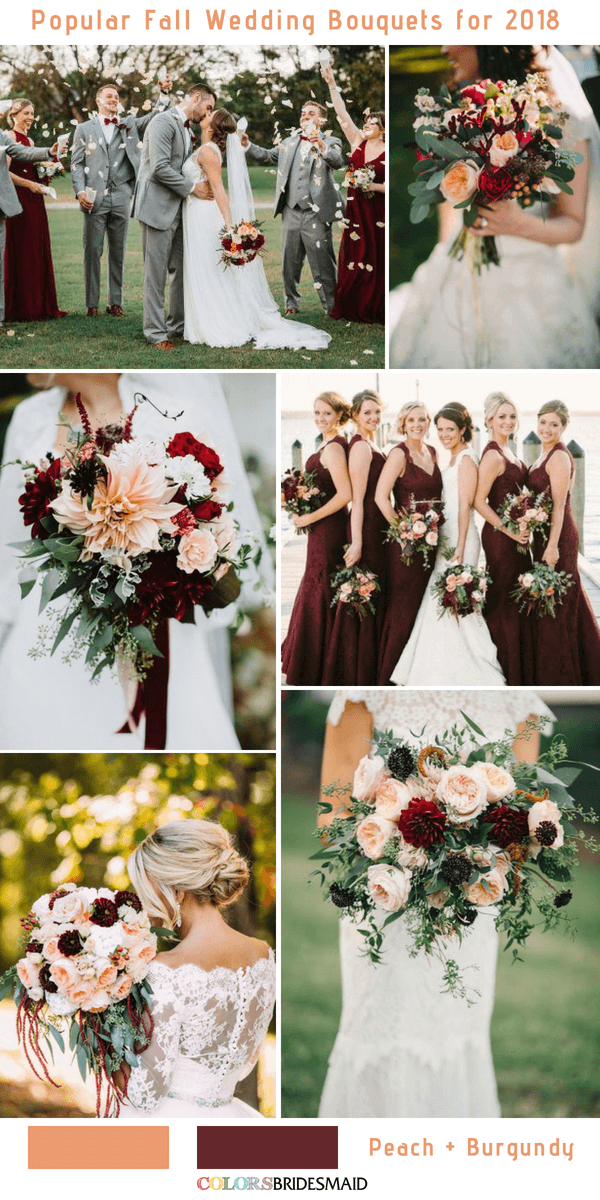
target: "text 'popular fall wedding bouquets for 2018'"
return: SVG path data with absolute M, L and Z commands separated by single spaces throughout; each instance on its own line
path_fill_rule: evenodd
M 84 1081 L 88 1072 L 94 1077 L 96 1088 L 96 1115 L 101 1116 L 102 1088 L 107 1086 L 103 1116 L 118 1115 L 127 1093 L 127 1073 L 122 1068 L 138 1066 L 138 1055 L 149 1046 L 153 1030 L 151 1011 L 152 989 L 145 978 L 156 952 L 156 936 L 135 892 L 79 887 L 74 883 L 67 883 L 39 898 L 21 923 L 28 938 L 24 956 L 1 977 L 0 1000 L 14 994 L 17 1011 L 17 1034 L 30 1066 L 37 1077 L 52 1083 L 44 1043 L 51 1058 L 53 1042 L 64 1053 L 66 1035 Z
M 568 888 L 579 845 L 598 850 L 597 842 L 571 823 L 574 818 L 587 823 L 598 819 L 575 803 L 567 790 L 580 773 L 580 765 L 570 764 L 565 742 L 557 737 L 535 764 L 518 762 L 513 753 L 513 733 L 496 742 L 487 742 L 483 731 L 463 712 L 464 724 L 457 723 L 432 745 L 409 744 L 381 731 L 374 734 L 374 754 L 361 759 L 351 789 L 324 788 L 324 795 L 349 794 L 343 813 L 316 834 L 325 843 L 313 857 L 320 863 L 314 873 L 335 905 L 355 922 L 364 940 L 364 951 L 375 964 L 385 960 L 385 930 L 390 923 L 404 918 L 411 942 L 410 954 L 435 954 L 444 963 L 444 991 L 470 999 L 471 989 L 452 957 L 452 943 L 461 940 L 475 920 L 495 920 L 515 958 L 535 928 L 547 931 L 568 920 L 563 910 L 573 896 Z M 321 813 L 332 813 L 331 801 L 319 801 Z M 527 722 L 524 738 L 537 728 L 534 722 Z

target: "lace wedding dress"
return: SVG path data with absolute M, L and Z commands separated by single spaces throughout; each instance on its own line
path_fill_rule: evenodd
M 467 686 L 503 685 L 505 681 L 487 625 L 483 616 L 473 613 L 457 621 L 449 612 L 440 616 L 433 586 L 436 576 L 449 565 L 442 552 L 444 547 L 456 547 L 459 534 L 459 466 L 464 457 L 468 456 L 477 464 L 476 454 L 467 446 L 442 472 L 444 514 L 446 519 L 441 531 L 441 542 L 436 558 L 434 570 L 409 640 L 391 677 L 392 683 L 411 686 L 422 685 L 451 686 L 460 683 Z M 480 555 L 480 541 L 472 509 L 464 554 L 464 564 L 477 566 Z
M 303 323 L 283 319 L 267 283 L 262 259 L 258 256 L 250 263 L 240 267 L 224 265 L 220 260 L 220 239 L 224 221 L 217 203 L 188 195 L 183 206 L 185 339 L 191 343 L 201 343 L 217 347 L 241 346 L 252 341 L 256 349 L 326 349 L 332 339 L 329 334 Z M 207 179 L 193 154 L 184 164 L 183 173 L 195 183 Z M 253 219 L 253 210 L 236 212 L 230 195 L 230 209 L 233 222 Z M 229 145 L 234 153 L 239 139 L 236 133 L 228 138 L 228 170 L 231 175 Z M 221 158 L 220 148 L 210 141 L 205 145 Z M 239 167 L 247 172 L 245 157 L 240 149 L 243 160 Z
M 128 1103 L 123 1106 L 122 1117 L 193 1117 L 197 1119 L 261 1119 L 261 1114 L 233 1095 L 237 1083 L 248 1075 L 257 1061 L 267 1032 L 275 1001 L 276 980 L 274 955 L 270 951 L 268 956 L 237 972 L 221 966 L 207 972 L 190 962 L 174 969 L 154 961 L 147 976 L 154 993 L 153 1016 L 155 1027 L 150 1047 L 141 1055 L 141 1066 L 132 1069 L 128 1085 Z
M 500 1116 L 488 1028 L 493 1009 L 498 938 L 492 915 L 480 914 L 459 945 L 451 944 L 449 952 L 459 965 L 466 985 L 480 993 L 472 1005 L 441 992 L 443 970 L 439 959 L 421 954 L 414 958 L 409 957 L 409 941 L 402 920 L 390 925 L 386 933 L 382 965 L 374 966 L 362 952 L 362 940 L 355 925 L 346 917 L 340 921 L 340 944 L 343 1003 L 340 1026 L 330 1060 L 319 1112 L 320 1117 L 495 1117 Z M 535 693 L 522 690 L 488 691 L 397 692 L 393 690 L 345 691 L 336 693 L 327 719 L 337 725 L 348 702 L 363 702 L 372 714 L 374 727 L 410 741 L 416 738 L 430 740 L 442 734 L 466 711 L 491 740 L 516 731 L 518 724 L 532 714 L 552 716 L 548 708 Z

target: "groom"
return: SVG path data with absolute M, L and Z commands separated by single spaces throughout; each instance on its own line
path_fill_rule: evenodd
M 194 183 L 183 174 L 183 164 L 192 151 L 192 140 L 189 130 L 190 122 L 199 121 L 214 110 L 217 96 L 205 83 L 196 83 L 190 87 L 180 104 L 166 112 L 157 114 L 146 130 L 142 147 L 140 167 L 134 198 L 134 215 L 141 223 L 144 261 L 143 282 L 143 328 L 148 344 L 166 352 L 175 349 L 173 338 L 184 336 L 182 200 L 191 194 L 203 199 L 210 197 L 205 183 Z M 169 279 L 169 317 L 165 318 L 165 285 L 168 273 Z
M 15 141 L 4 131 L 0 129 L 0 328 L 3 324 L 5 313 L 4 278 L 5 224 L 6 218 L 16 216 L 23 211 L 16 189 L 10 176 L 7 160 L 7 155 L 14 159 L 31 162 L 41 162 L 58 157 L 59 149 L 57 142 L 51 148 L 27 146 Z M 62 149 L 61 156 L 66 153 L 66 149 Z

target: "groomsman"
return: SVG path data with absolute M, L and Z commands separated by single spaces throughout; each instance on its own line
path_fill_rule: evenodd
M 140 117 L 130 114 L 119 116 L 120 100 L 118 88 L 110 82 L 101 86 L 96 95 L 97 113 L 89 120 L 81 123 L 76 127 L 71 155 L 71 173 L 74 190 L 84 215 L 83 235 L 85 296 L 88 317 L 97 317 L 99 309 L 101 260 L 106 236 L 108 244 L 108 304 L 105 312 L 116 317 L 122 316 L 123 286 L 126 244 L 132 197 L 139 167 L 141 139 L 148 125 L 155 115 L 168 107 L 172 84 L 168 75 L 160 86 L 160 93 L 153 110 Z M 92 189 L 96 196 L 90 196 L 87 189 Z
M 30 147 L 14 141 L 5 131 L 0 130 L 0 328 L 3 324 L 5 313 L 4 274 L 5 226 L 6 218 L 18 215 L 23 211 L 14 185 L 10 176 L 7 161 L 7 155 L 19 161 L 42 162 L 58 156 L 59 150 L 58 143 L 54 144 L 51 149 L 44 147 Z M 60 156 L 67 152 L 63 149 Z
M 307 257 L 321 303 L 328 314 L 333 308 L 336 282 L 336 265 L 332 237 L 332 223 L 343 218 L 341 194 L 333 173 L 344 165 L 341 141 L 337 137 L 323 135 L 321 131 L 327 119 L 327 110 L 319 103 L 311 101 L 303 106 L 300 117 L 300 128 L 278 146 L 271 148 L 260 147 L 243 136 L 242 144 L 247 147 L 248 159 L 260 164 L 277 166 L 276 190 L 274 214 L 282 213 L 282 266 L 285 295 L 286 315 L 298 312 L 300 308 L 299 286 L 303 264 Z

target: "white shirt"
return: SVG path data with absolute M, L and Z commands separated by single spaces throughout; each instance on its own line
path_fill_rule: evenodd
M 111 123 L 105 125 L 105 118 L 103 114 L 98 114 L 97 118 L 100 123 L 103 134 L 108 145 L 117 131 L 118 117 L 117 118 L 117 124 L 112 124 L 112 118 L 110 119 Z
M 189 119 L 182 105 L 177 105 L 174 110 L 180 117 L 184 126 L 184 134 L 186 149 L 186 154 L 189 154 L 191 147 L 191 138 L 189 130 L 185 128 L 185 122 L 189 120 Z

